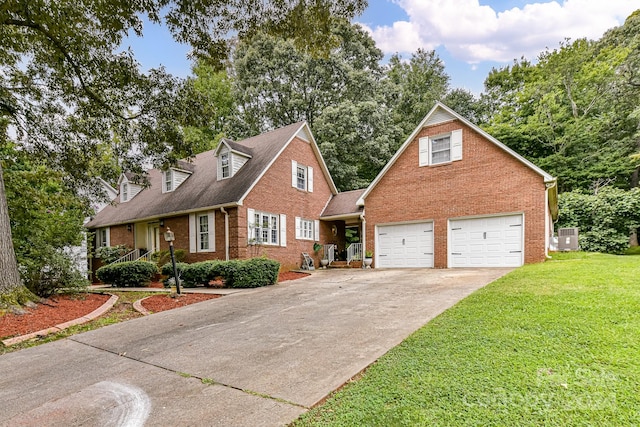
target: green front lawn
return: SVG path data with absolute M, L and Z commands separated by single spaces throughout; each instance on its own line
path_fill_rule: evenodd
M 326 403 L 304 415 L 294 425 L 389 426 L 607 426 L 640 425 L 640 257 L 577 253 L 555 255 L 552 261 L 520 268 L 472 295 L 419 330 L 369 368 L 360 379 L 349 384 L 330 398 Z

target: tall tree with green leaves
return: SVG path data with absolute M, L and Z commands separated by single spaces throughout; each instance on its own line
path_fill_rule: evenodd
M 335 43 L 327 56 L 318 56 L 297 49 L 293 41 L 263 32 L 242 40 L 235 51 L 232 64 L 234 91 L 239 113 L 236 132 L 248 136 L 306 119 L 312 128 L 324 109 L 347 100 L 355 101 L 369 99 L 374 96 L 382 71 L 380 64 L 382 54 L 371 37 L 361 27 L 342 20 L 331 31 Z
M 633 78 L 628 70 L 639 47 L 637 13 L 628 18 L 625 25 L 612 30 L 596 41 L 583 39 L 562 42 L 559 48 L 540 55 L 538 63 L 534 65 L 524 60 L 509 67 L 492 71 L 485 82 L 487 100 L 494 113 L 485 128 L 490 133 L 558 177 L 560 191 L 568 191 L 576 189 L 594 190 L 605 185 L 627 188 L 634 184 L 632 178 L 636 166 L 630 156 L 638 147 L 638 119 L 633 113 L 640 100 L 640 91 L 633 87 Z
M 238 111 L 233 133 L 235 137 L 253 135 L 304 119 L 310 124 L 337 187 L 342 190 L 361 188 L 371 181 L 394 152 L 403 135 L 393 121 L 381 88 L 384 72 L 380 62 L 383 56 L 373 40 L 360 26 L 344 21 L 335 26 L 332 33 L 337 42 L 327 57 L 319 57 L 297 50 L 292 42 L 269 34 L 260 34 L 241 41 L 234 55 L 232 73 Z
M 224 69 L 217 69 L 207 61 L 201 59 L 195 63 L 192 70 L 195 77 L 188 78 L 194 89 L 203 99 L 203 116 L 207 125 L 203 127 L 184 126 L 184 136 L 187 144 L 193 147 L 192 149 L 195 154 L 215 148 L 228 130 L 228 123 L 235 113 L 235 101 L 233 96 L 231 80 Z
M 172 0 L 138 1 L 120 0 L 59 2 L 50 0 L 8 0 L 0 5 L 0 108 L 0 121 L 3 141 L 11 140 L 21 148 L 50 161 L 50 166 L 65 172 L 70 182 L 82 186 L 90 182 L 92 164 L 105 145 L 131 169 L 140 170 L 141 161 L 151 159 L 157 164 L 166 164 L 194 153 L 184 136 L 184 126 L 205 127 L 202 113 L 204 101 L 192 84 L 174 78 L 161 69 L 142 73 L 131 51 L 121 49 L 123 39 L 129 34 L 143 35 L 142 15 L 152 22 L 165 23 L 178 41 L 191 44 L 195 56 L 218 60 L 226 57 L 229 47 L 226 37 L 232 33 L 242 36 L 257 32 L 259 28 L 286 35 L 294 40 L 297 46 L 322 53 L 332 45 L 331 31 L 337 19 L 350 19 L 367 5 L 365 0 L 289 0 L 277 1 L 247 0 L 238 2 L 213 0 Z M 26 294 L 20 282 L 11 237 L 5 190 L 0 169 L 0 294 L 4 304 L 21 303 Z
M 402 128 L 405 137 L 409 135 L 426 115 L 436 102 L 442 100 L 448 92 L 449 86 L 449 77 L 445 71 L 444 64 L 435 51 L 431 50 L 418 49 L 411 57 L 408 62 L 403 60 L 401 56 L 396 54 L 391 57 L 385 71 L 384 91 L 388 106 L 391 110 L 394 123 Z

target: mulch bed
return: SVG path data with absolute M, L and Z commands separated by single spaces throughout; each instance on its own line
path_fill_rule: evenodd
M 86 293 L 75 296 L 66 295 L 53 297 L 39 304 L 34 308 L 26 308 L 27 313 L 18 315 L 9 313 L 0 316 L 0 338 L 3 338 L 35 332 L 81 317 L 90 313 L 106 302 L 110 295 Z M 175 298 L 163 294 L 149 297 L 142 302 L 143 307 L 152 312 L 157 312 L 171 309 L 214 298 L 220 297 L 220 295 L 206 294 L 184 294 Z M 284 272 L 279 274 L 278 282 L 297 279 L 308 276 L 308 273 L 290 272 Z M 149 287 L 163 287 L 161 283 L 153 283 Z
M 185 294 L 178 295 L 173 294 L 169 295 L 164 294 L 160 295 L 155 295 L 144 299 L 141 304 L 145 309 L 153 313 L 172 309 L 207 300 L 221 297 L 223 295 L 207 294 L 191 294 L 193 293 Z
M 39 331 L 83 316 L 92 312 L 106 302 L 110 297 L 109 295 L 95 294 L 68 295 L 52 297 L 39 304 L 34 308 L 25 308 L 27 314 L 13 314 L 9 313 L 0 316 L 0 337 L 4 338 L 9 336 L 20 335 Z

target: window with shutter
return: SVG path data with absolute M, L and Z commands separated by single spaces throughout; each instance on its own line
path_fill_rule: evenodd
M 439 135 L 430 137 L 423 137 L 418 139 L 419 149 L 419 166 L 426 166 L 446 163 L 462 159 L 462 129 L 455 130 L 448 134 Z

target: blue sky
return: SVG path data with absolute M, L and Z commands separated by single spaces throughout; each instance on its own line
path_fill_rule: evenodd
M 482 91 L 484 80 L 491 68 L 507 65 L 523 56 L 531 60 L 547 48 L 555 49 L 564 38 L 576 39 L 583 37 L 598 39 L 608 29 L 622 24 L 627 16 L 640 6 L 637 0 L 559 0 L 553 1 L 493 0 L 369 0 L 369 7 L 362 15 L 353 19 L 370 32 L 379 47 L 387 56 L 397 52 L 407 59 L 417 48 L 434 49 L 444 62 L 446 71 L 451 78 L 451 87 L 460 87 L 470 90 L 477 95 Z M 145 24 L 143 39 L 129 39 L 129 45 L 134 51 L 144 69 L 163 65 L 173 74 L 182 77 L 190 76 L 190 62 L 187 57 L 189 46 L 176 44 L 164 27 Z

